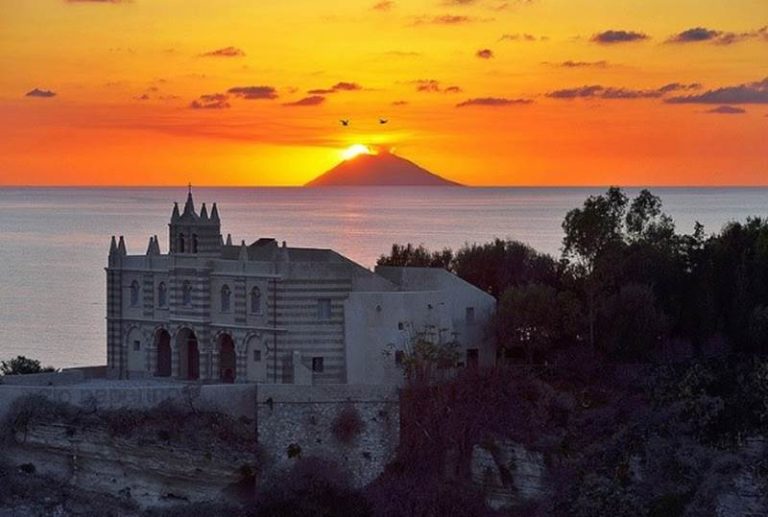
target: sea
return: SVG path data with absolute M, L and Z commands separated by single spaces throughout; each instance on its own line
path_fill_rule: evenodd
M 129 254 L 145 254 L 150 235 L 158 235 L 162 251 L 167 253 L 168 227 L 174 200 L 183 205 L 188 189 L 181 188 L 0 188 L 0 360 L 22 354 L 58 368 L 106 363 L 105 269 L 111 235 L 124 235 Z M 295 188 L 192 188 L 196 207 L 217 201 L 224 236 L 230 232 L 234 243 L 270 236 L 291 246 L 331 248 L 369 268 L 396 243 L 423 244 L 431 249 L 457 248 L 466 243 L 485 242 L 498 237 L 522 241 L 543 252 L 559 256 L 563 234 L 561 224 L 568 210 L 580 206 L 587 196 L 604 192 L 605 188 L 334 187 L 317 189 Z M 665 211 L 672 216 L 679 232 L 690 233 L 698 220 L 710 234 L 719 231 L 727 222 L 744 220 L 749 216 L 768 216 L 768 188 L 649 188 L 662 199 Z M 635 195 L 640 188 L 626 188 L 628 195 Z

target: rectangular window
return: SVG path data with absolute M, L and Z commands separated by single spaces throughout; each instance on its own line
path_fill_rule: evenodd
M 261 360 L 261 350 L 253 350 L 253 361 L 256 362 L 260 362 Z
M 324 358 L 322 357 L 313 357 L 312 360 L 312 371 L 316 373 L 322 373 L 324 370 Z
M 398 350 L 399 351 L 395 351 L 395 363 L 398 365 L 402 365 L 404 360 L 405 355 L 404 351 Z
M 466 324 L 469 325 L 473 325 L 475 322 L 475 308 L 473 307 L 467 307 L 465 311 L 465 316 Z
M 331 320 L 331 299 L 318 299 L 318 319 L 323 320 Z
M 141 344 L 139 340 L 134 340 L 133 343 L 133 347 L 134 351 L 140 351 L 141 347 Z
M 466 352 L 466 361 L 467 367 L 472 368 L 476 368 L 479 364 L 479 349 L 468 349 Z
M 404 326 L 403 322 L 398 322 L 398 330 L 404 330 Z

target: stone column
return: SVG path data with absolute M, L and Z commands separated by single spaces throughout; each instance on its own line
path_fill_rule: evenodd
M 219 372 L 220 368 L 220 358 L 219 349 L 218 345 L 214 345 L 211 354 L 211 380 L 219 380 L 220 374 Z
M 180 373 L 179 354 L 179 350 L 178 345 L 174 342 L 171 346 L 171 370 L 172 378 L 177 379 L 179 378 Z
M 246 347 L 236 348 L 236 383 L 244 383 L 248 382 L 247 375 L 247 363 L 248 357 Z

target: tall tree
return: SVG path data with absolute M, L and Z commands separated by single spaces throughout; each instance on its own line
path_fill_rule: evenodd
M 562 226 L 565 233 L 563 241 L 563 258 L 574 266 L 575 275 L 583 277 L 588 313 L 589 333 L 589 344 L 594 347 L 595 337 L 596 298 L 601 287 L 601 283 L 597 266 L 599 261 L 605 259 L 610 249 L 621 247 L 624 243 L 623 225 L 628 203 L 628 198 L 619 187 L 610 187 L 606 194 L 588 197 L 581 208 L 573 209 L 567 213 Z

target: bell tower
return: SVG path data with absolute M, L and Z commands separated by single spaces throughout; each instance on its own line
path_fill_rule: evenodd
M 174 203 L 169 229 L 169 249 L 171 254 L 212 255 L 217 255 L 221 253 L 222 238 L 220 228 L 220 221 L 216 203 L 213 204 L 209 215 L 205 203 L 202 204 L 200 214 L 196 213 L 190 185 L 186 202 L 183 210 L 180 214 L 178 203 Z

